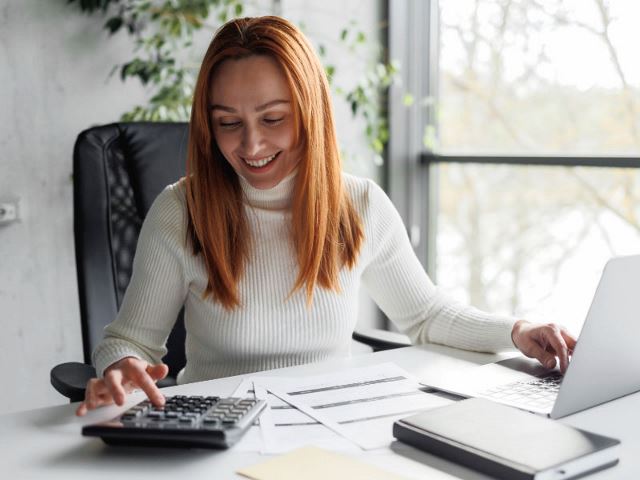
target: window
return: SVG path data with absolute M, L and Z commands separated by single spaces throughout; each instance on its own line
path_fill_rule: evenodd
M 578 334 L 606 259 L 616 255 L 640 253 L 640 89 L 640 64 L 635 59 L 635 47 L 640 41 L 636 19 L 640 18 L 640 4 L 626 0 L 460 0 L 453 2 L 427 2 L 421 20 L 430 33 L 412 41 L 422 42 L 421 53 L 407 64 L 405 88 L 421 99 L 405 127 L 418 130 L 422 151 L 408 175 L 412 192 L 404 212 L 412 231 L 429 232 L 418 237 L 416 244 L 422 243 L 423 257 L 435 282 L 459 298 L 489 311 L 512 313 L 524 318 L 561 322 Z M 417 23 L 414 3 L 409 2 L 405 16 L 391 4 L 391 48 L 400 21 Z

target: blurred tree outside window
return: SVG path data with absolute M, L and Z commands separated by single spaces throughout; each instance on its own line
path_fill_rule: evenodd
M 640 2 L 629 0 L 459 0 L 439 2 L 439 87 L 435 128 L 438 132 L 435 153 L 455 155 L 640 157 L 640 64 L 636 50 L 640 44 Z M 606 260 L 613 256 L 640 253 L 640 170 L 631 168 L 542 166 L 450 163 L 433 165 L 438 182 L 436 236 L 433 274 L 440 286 L 480 308 L 537 320 L 561 322 L 578 334 Z

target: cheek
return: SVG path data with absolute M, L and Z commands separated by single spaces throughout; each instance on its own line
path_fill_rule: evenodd
M 281 130 L 274 134 L 274 143 L 283 149 L 292 150 L 295 148 L 294 139 L 295 141 L 295 136 L 294 132 L 292 128 L 284 128 Z
M 222 134 L 223 135 L 216 134 L 214 136 L 218 147 L 227 160 L 232 159 L 231 153 L 234 149 L 236 143 L 232 135 L 228 135 Z

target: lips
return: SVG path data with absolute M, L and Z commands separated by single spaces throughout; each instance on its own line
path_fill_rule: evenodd
M 267 156 L 251 159 L 241 157 L 244 162 L 249 166 L 253 168 L 263 168 L 277 158 L 280 152 Z

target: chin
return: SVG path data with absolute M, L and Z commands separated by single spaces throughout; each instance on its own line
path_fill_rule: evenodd
M 264 179 L 259 180 L 248 180 L 251 185 L 256 189 L 265 190 L 270 189 L 278 185 L 282 179 L 269 179 L 271 180 Z

